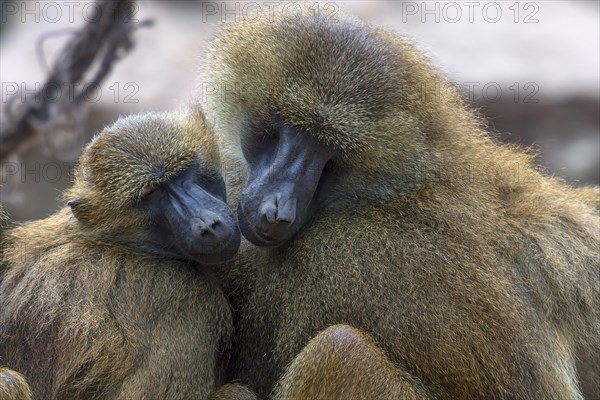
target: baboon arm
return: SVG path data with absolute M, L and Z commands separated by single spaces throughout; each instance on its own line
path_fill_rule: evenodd
M 131 376 L 127 379 L 124 382 L 114 399 L 119 400 L 144 399 L 163 399 L 167 400 L 188 399 L 207 399 L 214 387 L 213 379 L 209 376 L 202 376 L 194 372 L 193 368 L 202 368 L 197 361 L 196 365 L 188 365 L 185 368 L 177 367 L 168 360 L 163 359 L 161 363 L 157 358 L 142 366 Z M 210 365 L 213 362 L 207 360 L 206 365 Z
M 208 399 L 210 394 L 215 388 L 216 373 L 215 366 L 219 364 L 216 359 L 215 349 L 217 345 L 209 334 L 202 331 L 201 326 L 193 322 L 193 316 L 187 316 L 188 322 L 183 318 L 167 318 L 157 321 L 155 327 L 147 332 L 153 337 L 145 353 L 139 355 L 138 366 L 133 374 L 124 381 L 115 399 L 122 400 L 140 399 L 145 400 L 157 399 L 168 400 L 191 399 Z
M 309 343 L 293 361 L 276 387 L 274 400 L 320 399 L 324 400 L 341 399 L 361 399 L 386 400 L 390 399 L 407 400 L 426 400 L 424 396 L 418 393 L 414 385 L 396 368 L 392 364 L 382 350 L 365 334 L 356 329 L 343 325 L 335 325 L 321 332 L 314 338 Z

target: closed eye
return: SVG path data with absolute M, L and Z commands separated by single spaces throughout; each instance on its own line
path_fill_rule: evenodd
M 203 171 L 202 173 L 198 173 L 195 180 L 198 185 L 213 195 L 225 201 L 226 197 L 225 192 L 226 192 L 225 185 L 223 179 L 219 173 L 215 171 Z

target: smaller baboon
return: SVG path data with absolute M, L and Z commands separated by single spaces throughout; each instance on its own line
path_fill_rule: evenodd
M 32 397 L 30 388 L 25 379 L 21 374 L 6 368 L 0 368 L 0 400 L 30 400 Z
M 232 324 L 230 308 L 208 264 L 229 260 L 239 248 L 240 236 L 233 215 L 225 201 L 225 186 L 219 171 L 217 148 L 203 114 L 198 109 L 164 114 L 150 113 L 121 119 L 98 134 L 81 156 L 74 185 L 66 194 L 67 206 L 48 218 L 18 226 L 7 233 L 5 255 L 8 268 L 0 289 L 0 363 L 26 375 L 36 399 L 204 399 L 222 382 Z M 251 398 L 245 388 L 232 385 L 227 390 L 243 393 Z

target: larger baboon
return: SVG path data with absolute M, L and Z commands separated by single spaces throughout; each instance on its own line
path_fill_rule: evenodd
M 207 107 L 231 165 L 248 162 L 248 177 L 239 197 L 238 219 L 243 235 L 260 248 L 248 247 L 227 278 L 227 290 L 234 305 L 237 341 L 230 374 L 266 397 L 297 355 L 277 393 L 284 399 L 300 387 L 317 389 L 337 384 L 335 363 L 319 358 L 340 340 L 366 332 L 374 339 L 373 349 L 364 359 L 370 365 L 391 365 L 426 395 L 442 399 L 564 399 L 598 398 L 599 363 L 600 249 L 598 213 L 582 193 L 534 168 L 531 155 L 515 147 L 497 144 L 451 86 L 409 42 L 398 35 L 340 14 L 333 20 L 313 6 L 301 7 L 296 16 L 279 12 L 225 25 L 213 45 L 208 65 L 208 82 L 231 93 L 209 90 Z M 337 327 L 327 340 L 315 342 L 324 349 L 303 349 L 320 330 L 339 323 L 356 328 Z M 310 366 L 311 361 L 326 368 L 317 374 L 295 373 L 296 365 Z M 374 380 L 380 375 L 380 368 L 366 369 Z
M 221 380 L 231 329 L 230 308 L 208 264 L 228 260 L 238 250 L 240 236 L 232 213 L 225 201 L 225 187 L 219 171 L 219 159 L 213 136 L 200 112 L 191 111 L 166 114 L 149 114 L 127 117 L 104 129 L 86 149 L 81 157 L 74 185 L 66 194 L 68 206 L 46 219 L 21 225 L 8 233 L 5 255 L 8 268 L 0 289 L 0 363 L 22 372 L 29 381 L 36 399 L 205 399 Z

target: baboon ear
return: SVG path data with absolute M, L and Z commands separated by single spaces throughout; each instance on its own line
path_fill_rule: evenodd
M 82 221 L 83 219 L 83 209 L 82 205 L 84 205 L 84 204 L 83 200 L 79 199 L 75 199 L 67 202 L 67 205 L 70 207 L 73 214 L 78 220 Z

